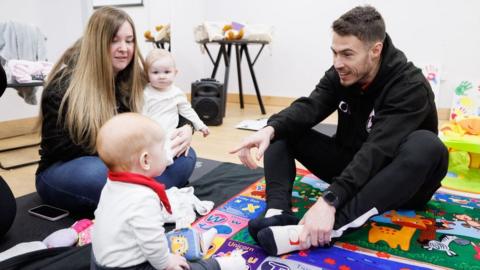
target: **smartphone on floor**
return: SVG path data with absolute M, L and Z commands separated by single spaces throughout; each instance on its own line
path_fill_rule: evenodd
M 28 210 L 28 212 L 32 215 L 48 220 L 52 221 L 56 221 L 69 215 L 69 211 L 48 205 L 41 205 L 36 207 L 35 207 Z

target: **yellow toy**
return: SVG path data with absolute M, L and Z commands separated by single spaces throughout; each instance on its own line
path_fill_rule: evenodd
M 236 40 L 240 40 L 243 38 L 244 34 L 244 25 L 243 25 L 239 23 L 233 22 L 230 24 L 228 24 L 223 27 L 223 34 L 225 39 L 231 41 Z
M 150 41 L 154 41 L 154 38 L 151 31 L 149 30 L 148 30 L 144 32 L 144 36 L 146 40 Z
M 170 39 L 170 27 L 169 23 L 164 25 L 160 24 L 155 26 L 155 31 L 147 30 L 144 33 L 145 40 L 153 42 L 156 41 L 169 41 Z
M 480 116 L 458 116 L 440 128 L 442 141 L 449 148 L 449 167 L 447 175 L 442 181 L 442 186 L 450 189 L 473 193 L 480 193 Z
M 480 117 L 478 116 L 465 116 L 455 122 L 460 126 L 464 131 L 465 129 L 466 134 L 475 135 L 480 135 Z

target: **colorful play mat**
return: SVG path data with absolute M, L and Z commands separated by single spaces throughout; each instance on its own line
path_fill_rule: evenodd
M 265 198 L 265 179 L 259 179 L 258 181 L 211 212 L 197 221 L 192 227 L 202 232 L 215 227 L 219 233 L 214 240 L 207 256 L 221 256 L 240 248 L 251 270 L 294 269 L 343 269 L 431 269 L 446 268 L 475 270 L 480 268 L 480 200 L 462 196 L 436 193 L 428 204 L 427 211 L 398 210 L 385 213 L 374 217 L 358 230 L 345 235 L 330 248 L 314 248 L 277 257 L 269 257 L 249 235 L 246 227 L 249 219 L 252 219 L 263 213 L 266 207 Z M 298 217 L 302 216 L 329 185 L 305 170 L 298 170 L 293 191 L 293 211 Z

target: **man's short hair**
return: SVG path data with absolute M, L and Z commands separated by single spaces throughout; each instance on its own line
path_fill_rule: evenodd
M 385 23 L 381 15 L 374 7 L 367 5 L 363 6 L 358 6 L 350 10 L 333 22 L 332 27 L 333 31 L 341 36 L 353 35 L 363 42 L 373 42 L 384 41 L 386 34 Z

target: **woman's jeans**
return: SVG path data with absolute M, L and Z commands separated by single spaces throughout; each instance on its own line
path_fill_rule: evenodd
M 74 212 L 93 212 L 96 208 L 100 197 L 101 191 L 106 182 L 107 176 L 107 168 L 98 156 L 84 156 L 68 161 L 55 163 L 40 173 L 36 177 L 36 187 L 37 191 L 44 202 Z M 182 187 L 186 185 L 195 167 L 196 157 L 196 153 L 191 147 L 187 156 L 182 156 L 175 159 L 173 164 L 166 168 L 162 175 L 154 178 L 159 182 L 164 184 L 168 188 L 175 186 Z

